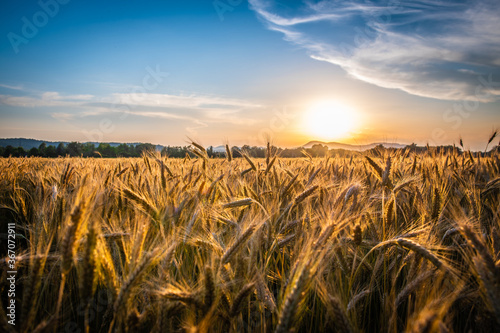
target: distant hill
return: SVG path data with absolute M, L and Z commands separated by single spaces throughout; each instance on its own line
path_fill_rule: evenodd
M 314 144 L 319 144 L 326 146 L 330 149 L 341 149 L 357 151 L 363 151 L 371 149 L 379 145 L 382 145 L 386 148 L 404 148 L 406 145 L 395 143 L 373 143 L 365 145 L 355 145 L 333 142 L 311 141 L 302 146 L 302 148 L 311 148 Z M 22 138 L 9 138 L 5 139 L 0 139 L 0 147 L 4 147 L 11 146 L 16 148 L 21 147 L 27 151 L 33 148 L 38 148 L 43 143 L 57 147 L 61 143 L 66 145 L 70 142 L 62 141 L 50 141 Z M 213 147 L 213 152 L 225 152 L 225 145 Z M 108 142 L 112 147 L 116 147 L 123 143 L 113 142 Z M 156 149 L 159 151 L 163 150 L 164 145 L 156 145 Z M 85 143 L 89 143 L 94 144 L 96 147 L 101 143 L 97 142 L 82 142 Z M 134 142 L 136 143 L 127 143 L 125 144 L 135 146 L 142 143 Z
M 364 151 L 372 149 L 380 144 L 386 148 L 394 148 L 399 149 L 404 148 L 408 145 L 398 143 L 382 142 L 372 143 L 364 145 L 356 145 L 334 142 L 311 141 L 297 148 L 311 148 L 315 145 L 318 144 L 326 146 L 330 149 L 341 149 L 355 151 Z M 28 151 L 32 148 L 37 148 L 44 142 L 47 146 L 51 145 L 56 147 L 61 143 L 67 145 L 71 142 L 61 141 L 50 141 L 33 139 L 23 138 L 5 138 L 0 140 L 0 147 L 6 147 L 10 145 L 15 148 L 21 147 L 26 151 Z M 212 147 L 214 153 L 225 153 L 225 145 L 221 145 Z M 113 147 L 116 147 L 124 143 L 114 142 L 105 142 Z M 96 149 L 99 146 L 100 142 L 82 142 L 82 144 L 90 143 L 95 145 Z M 166 146 L 162 145 L 155 145 L 157 151 L 161 151 Z M 126 143 L 124 144 L 135 146 L 143 143 L 135 142 L 133 143 Z M 263 149 L 266 147 L 258 147 Z M 492 148 L 493 151 L 496 148 Z
M 302 146 L 304 148 L 311 148 L 313 145 L 318 144 L 326 146 L 330 149 L 341 149 L 359 151 L 363 151 L 371 149 L 379 145 L 381 145 L 387 148 L 405 148 L 407 145 L 396 143 L 373 143 L 365 145 L 355 145 L 333 142 L 311 141 Z
M 226 149 L 224 145 L 220 145 L 220 146 L 213 147 L 213 150 L 214 152 L 225 153 Z
M 23 149 L 28 150 L 32 148 L 37 148 L 44 142 L 48 145 L 52 145 L 56 147 L 62 142 L 53 142 L 33 139 L 19 138 L 9 138 L 7 139 L 0 139 L 0 146 L 5 147 L 9 146 L 9 145 L 16 148 L 18 147 L 22 147 Z M 67 142 L 63 142 L 63 143 L 67 144 Z
M 21 147 L 27 151 L 33 148 L 38 148 L 44 142 L 47 146 L 51 145 L 57 147 L 61 143 L 66 145 L 70 142 L 60 141 L 49 141 L 33 139 L 21 138 L 10 138 L 6 139 L 0 139 L 0 147 L 6 147 L 10 145 L 16 148 Z M 113 142 L 108 142 L 112 147 L 116 147 L 123 143 Z M 88 143 L 94 144 L 97 147 L 101 142 L 83 142 L 83 144 Z M 160 145 L 156 145 L 156 150 L 161 151 L 164 146 Z M 131 145 L 135 146 L 141 144 L 136 142 L 134 143 L 126 143 L 127 145 Z

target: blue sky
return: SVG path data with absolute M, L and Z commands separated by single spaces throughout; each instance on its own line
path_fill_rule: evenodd
M 260 144 L 269 135 L 279 145 L 294 146 L 315 139 L 328 139 L 352 143 L 391 141 L 441 144 L 457 142 L 460 134 L 472 149 L 481 149 L 500 118 L 500 11 L 494 0 L 456 1 L 270 1 L 261 0 L 181 1 L 43 1 L 3 1 L 0 6 L 0 137 L 29 137 L 47 140 L 146 142 L 165 144 L 185 144 L 188 136 L 208 145 L 231 144 Z M 318 103 L 325 101 L 355 115 L 355 125 L 341 137 L 318 138 L 314 125 L 307 127 L 305 121 Z M 343 119 L 326 116 L 326 121 L 342 125 Z

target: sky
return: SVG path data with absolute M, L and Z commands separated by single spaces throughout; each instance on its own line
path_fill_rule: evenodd
M 500 123 L 500 9 L 496 0 L 443 1 L 437 0 L 408 1 L 328 0 L 319 1 L 217 0 L 152 1 L 5 0 L 0 3 L 0 138 L 22 137 L 53 141 L 146 142 L 167 145 L 185 145 L 192 139 L 204 145 L 265 145 L 266 139 L 281 147 L 294 147 L 315 140 L 360 144 L 391 142 L 438 145 L 458 143 L 460 136 L 468 149 L 481 150 Z

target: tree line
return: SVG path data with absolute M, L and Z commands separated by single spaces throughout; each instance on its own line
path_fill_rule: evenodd
M 0 147 L 0 156 L 7 157 L 62 157 L 66 156 L 75 157 L 138 157 L 142 156 L 143 152 L 156 149 L 154 145 L 147 143 L 143 143 L 135 145 L 121 144 L 117 146 L 112 146 L 108 143 L 100 143 L 97 147 L 91 143 L 71 142 L 67 144 L 61 143 L 57 146 L 51 145 L 46 145 L 46 143 L 42 143 L 38 148 L 34 147 L 26 151 L 23 147 L 14 147 L 12 146 Z
M 0 145 L 0 157 L 47 157 L 51 158 L 68 156 L 71 157 L 101 157 L 105 158 L 124 157 L 141 157 L 144 152 L 156 150 L 156 146 L 150 143 L 132 144 L 120 144 L 116 146 L 106 143 L 100 143 L 97 147 L 92 143 L 87 143 L 71 142 L 67 144 L 60 143 L 56 146 L 43 143 L 37 148 L 36 147 L 26 150 L 22 147 L 14 147 L 10 145 L 4 147 Z M 183 158 L 187 155 L 194 158 L 196 155 L 192 153 L 192 146 L 167 146 L 162 148 L 161 155 L 176 158 Z M 214 151 L 213 147 L 208 147 L 207 151 L 208 157 L 225 157 L 225 153 L 218 152 Z M 237 147 L 233 147 L 233 153 L 235 157 L 241 156 Z
M 145 151 L 156 151 L 156 146 L 150 143 L 132 144 L 120 144 L 117 146 L 113 146 L 108 143 L 100 143 L 97 147 L 91 143 L 71 142 L 67 144 L 61 143 L 56 146 L 43 143 L 37 148 L 32 148 L 27 151 L 23 148 L 10 146 L 0 147 L 0 156 L 5 157 L 47 157 L 51 158 L 68 156 L 73 157 L 101 157 L 105 158 L 124 157 L 141 157 Z M 360 153 L 355 151 L 340 149 L 335 149 L 329 150 L 327 146 L 319 144 L 315 144 L 310 148 L 288 148 L 284 149 L 274 146 L 270 147 L 273 155 L 276 154 L 283 158 L 310 157 L 342 157 L 351 156 Z M 186 146 L 166 146 L 162 148 L 161 155 L 174 158 L 197 157 L 193 152 L 193 147 L 190 145 Z M 258 158 L 265 158 L 267 153 L 267 148 L 254 146 L 245 145 L 241 147 L 232 146 L 231 150 L 233 157 L 242 157 L 243 152 L 251 157 Z M 216 151 L 211 145 L 206 151 L 209 158 L 226 158 L 226 151 Z M 413 144 L 401 149 L 416 153 L 422 153 L 430 149 L 429 147 L 421 147 Z M 433 148 L 437 154 L 455 150 L 459 151 L 457 147 L 451 146 L 441 146 Z M 367 151 L 376 155 L 386 150 L 398 150 L 395 148 L 385 148 L 381 145 Z
M 113 146 L 108 143 L 100 143 L 97 147 L 91 143 L 71 142 L 67 144 L 61 143 L 56 146 L 43 143 L 37 148 L 35 147 L 26 151 L 23 147 L 14 147 L 12 146 L 0 147 L 0 156 L 5 157 L 47 157 L 51 158 L 68 156 L 73 157 L 102 157 L 106 158 L 123 157 L 141 157 L 144 152 L 149 151 L 153 151 L 156 149 L 155 145 L 148 143 L 143 143 L 135 145 L 129 144 L 121 144 L 117 146 Z M 302 157 L 306 156 L 317 157 L 327 156 L 328 152 L 328 147 L 317 144 L 310 148 L 302 148 L 284 149 L 273 146 L 271 148 L 274 154 L 278 154 L 282 157 Z M 267 148 L 254 146 L 245 145 L 241 147 L 232 146 L 231 150 L 233 157 L 242 157 L 242 152 L 244 152 L 249 156 L 256 158 L 265 158 L 267 153 Z M 167 146 L 162 148 L 161 155 L 175 158 L 194 157 L 192 145 L 186 146 Z M 216 151 L 212 145 L 205 150 L 209 158 L 226 158 L 226 152 Z M 349 154 L 349 151 L 345 151 L 342 155 Z

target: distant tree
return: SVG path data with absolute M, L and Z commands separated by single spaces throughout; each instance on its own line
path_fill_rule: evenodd
M 117 156 L 126 157 L 132 157 L 133 155 L 134 150 L 133 147 L 123 143 L 116 147 L 116 154 Z
M 14 157 L 22 157 L 27 156 L 27 154 L 23 147 L 16 147 L 18 148 L 14 148 L 14 151 L 12 155 Z
M 447 145 L 449 146 L 440 146 L 436 147 L 436 153 L 449 153 L 454 152 L 452 151 L 458 152 L 458 148 L 451 145 Z
M 160 153 L 162 157 L 171 157 L 168 153 L 169 147 L 163 147 Z
M 45 142 L 44 142 L 39 145 L 38 152 L 39 156 L 44 157 L 46 157 L 46 149 L 47 147 Z
M 412 145 L 408 145 L 404 148 L 405 150 L 406 151 L 413 152 L 417 152 L 418 146 L 414 143 L 410 144 Z
M 46 157 L 50 157 L 52 158 L 57 157 L 57 151 L 55 146 L 51 145 L 50 145 L 46 147 L 45 151 L 45 155 Z
M 148 143 L 142 143 L 135 146 L 135 152 L 136 156 L 141 156 L 144 152 L 149 151 L 155 151 L 156 147 L 152 144 Z
M 286 149 L 282 151 L 280 156 L 282 157 L 289 158 L 299 157 L 303 157 L 303 155 L 301 152 L 302 149 L 300 148 L 296 148 L 292 149 Z
M 188 153 L 191 157 L 193 155 L 192 154 L 189 150 L 187 146 L 182 147 L 180 146 L 167 146 L 163 148 L 161 152 L 162 156 L 174 158 L 184 158 Z
M 241 151 L 246 153 L 252 157 L 261 158 L 265 157 L 266 153 L 266 149 L 262 147 L 261 147 L 245 145 L 241 148 Z
M 82 144 L 78 142 L 70 142 L 67 147 L 67 151 L 70 156 L 79 156 L 81 155 L 83 151 Z
M 327 155 L 328 151 L 328 147 L 320 144 L 314 144 L 311 148 L 307 150 L 313 157 L 323 157 Z
M 65 156 L 67 153 L 66 148 L 64 144 L 64 143 L 60 142 L 56 149 L 56 152 L 58 156 Z
M 97 150 L 101 155 L 103 157 L 116 157 L 116 149 L 113 147 L 108 143 L 100 143 L 97 149 Z
M 232 156 L 236 158 L 241 157 L 242 157 L 240 148 L 235 146 L 234 146 L 231 148 Z
M 86 143 L 82 145 L 82 150 L 83 156 L 88 157 L 93 156 L 96 149 L 94 144 L 92 143 Z
M 28 153 L 28 156 L 39 156 L 39 150 L 35 147 L 34 147 L 30 149 Z
M 14 156 L 14 155 L 16 152 L 13 146 L 9 145 L 8 144 L 5 148 L 3 155 L 5 157 Z

